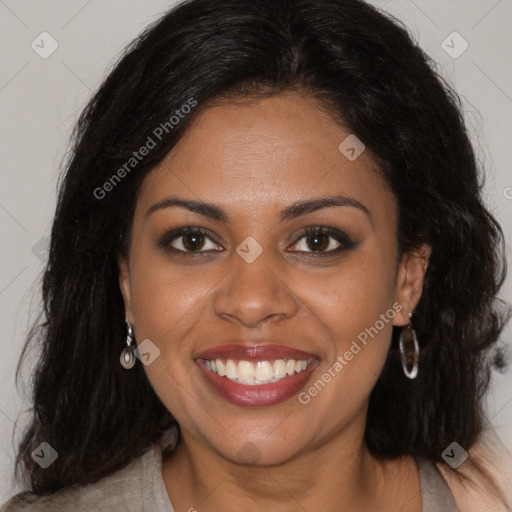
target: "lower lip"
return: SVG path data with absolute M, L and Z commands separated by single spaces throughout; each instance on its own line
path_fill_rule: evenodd
M 198 365 L 201 369 L 211 387 L 220 395 L 228 401 L 238 406 L 253 407 L 261 407 L 274 405 L 283 402 L 298 393 L 305 384 L 311 374 L 319 365 L 319 361 L 313 360 L 305 370 L 292 376 L 288 376 L 276 382 L 267 384 L 257 385 L 246 385 L 237 383 L 208 370 L 203 361 L 197 361 Z

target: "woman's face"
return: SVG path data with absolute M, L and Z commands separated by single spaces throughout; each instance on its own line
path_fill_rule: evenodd
M 213 106 L 201 111 L 167 159 L 147 176 L 142 185 L 136 206 L 128 262 L 120 262 L 122 291 L 138 345 L 145 339 L 145 371 L 156 393 L 181 426 L 183 438 L 237 463 L 279 464 L 333 440 L 362 439 L 369 395 L 383 366 L 389 346 L 393 325 L 404 325 L 419 299 L 425 266 L 421 258 L 412 254 L 398 257 L 396 233 L 397 220 L 396 201 L 377 172 L 370 153 L 351 138 L 339 147 L 350 134 L 325 113 L 314 99 L 288 93 L 255 102 Z M 188 208 L 171 200 L 207 203 L 208 207 Z M 175 233 L 186 226 L 203 229 L 204 233 Z M 333 202 L 322 205 L 314 201 L 331 198 Z M 313 234 L 303 234 L 308 227 L 314 227 Z

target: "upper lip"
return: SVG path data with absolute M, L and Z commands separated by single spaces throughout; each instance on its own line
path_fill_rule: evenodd
M 202 351 L 195 356 L 195 359 L 206 359 L 210 360 L 221 359 L 232 359 L 252 361 L 257 361 L 281 359 L 285 359 L 306 360 L 312 358 L 319 358 L 314 354 L 286 346 L 269 343 L 261 342 L 257 344 L 246 342 L 239 342 L 241 343 L 215 346 Z

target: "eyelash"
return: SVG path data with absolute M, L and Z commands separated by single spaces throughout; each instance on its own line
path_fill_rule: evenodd
M 295 246 L 303 239 L 311 235 L 323 235 L 331 237 L 341 245 L 334 249 L 327 251 L 296 251 L 300 253 L 306 254 L 310 257 L 322 257 L 331 256 L 345 251 L 354 249 L 358 244 L 351 240 L 349 236 L 342 232 L 333 228 L 322 226 L 310 226 L 303 229 L 291 246 Z M 186 257 L 198 257 L 195 255 L 203 255 L 212 252 L 212 250 L 206 250 L 191 251 L 179 249 L 172 247 L 171 242 L 184 236 L 191 234 L 201 234 L 218 245 L 220 245 L 206 229 L 199 227 L 187 226 L 172 230 L 165 234 L 159 241 L 159 246 L 179 256 Z

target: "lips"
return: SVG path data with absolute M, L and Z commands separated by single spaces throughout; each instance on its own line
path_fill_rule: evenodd
M 198 353 L 194 358 L 206 381 L 215 392 L 228 401 L 238 406 L 259 407 L 274 405 L 283 402 L 298 393 L 304 387 L 312 372 L 319 366 L 319 359 L 315 354 L 285 346 L 272 344 L 245 344 L 238 344 L 217 346 Z M 237 378 L 236 366 L 240 364 L 245 368 L 253 366 L 260 367 L 260 371 L 256 371 L 256 378 L 262 378 L 268 380 L 272 377 L 272 382 L 263 382 L 253 379 L 249 381 Z M 272 376 L 265 373 L 264 369 L 272 368 L 272 363 L 276 373 Z M 288 372 L 283 372 L 283 363 L 288 363 Z M 298 373 L 293 372 L 294 365 L 296 365 Z

